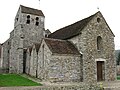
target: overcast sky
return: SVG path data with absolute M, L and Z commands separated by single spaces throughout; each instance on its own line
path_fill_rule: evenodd
M 26 6 L 42 10 L 45 16 L 45 29 L 50 29 L 51 32 L 53 32 L 58 29 L 73 23 L 89 16 L 97 12 L 98 10 L 97 8 L 99 7 L 99 12 L 100 10 L 106 20 L 111 29 L 115 35 L 115 49 L 120 49 L 120 22 L 119 24 L 120 18 L 120 5 L 119 0 L 40 0 L 40 2 L 39 4 L 39 0 L 2 0 L 0 3 L 0 43 L 2 43 L 8 39 L 9 38 L 9 34 L 14 28 L 14 19 L 17 12 L 20 4 Z

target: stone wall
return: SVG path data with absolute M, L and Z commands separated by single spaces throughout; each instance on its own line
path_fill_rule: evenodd
M 10 55 L 11 41 L 9 38 L 8 40 L 3 43 L 1 53 L 1 62 L 2 60 L 1 65 L 2 65 L 1 68 L 6 69 L 8 70 L 9 68 L 9 60 L 10 56 L 8 55 Z
M 103 71 L 102 71 L 104 75 L 102 76 L 104 77 L 103 80 L 108 81 L 114 81 L 116 78 L 116 64 L 115 57 L 114 52 L 115 54 L 114 43 L 114 36 L 108 25 L 107 26 L 106 22 L 103 17 L 99 12 L 88 24 L 81 32 L 79 35 L 68 40 L 75 44 L 79 51 L 83 56 L 83 81 L 86 82 L 93 82 L 98 80 L 97 73 L 97 61 L 103 61 L 105 66 L 104 65 Z M 101 50 L 98 50 L 97 42 L 97 38 L 100 37 L 102 38 L 102 45 Z M 100 19 L 100 22 L 97 21 L 97 19 Z
M 81 66 L 81 60 L 80 55 L 71 55 L 65 54 L 67 55 L 63 54 L 56 54 L 52 53 L 48 47 L 47 46 L 45 42 L 43 40 L 43 44 L 42 42 L 38 55 L 38 78 L 42 79 L 43 80 L 47 80 L 53 82 L 80 82 L 82 80 L 81 69 L 80 70 Z
M 19 43 L 17 43 L 21 40 L 17 39 L 19 38 L 15 36 L 15 38 L 14 36 L 11 40 L 11 44 L 10 57 L 9 63 L 10 63 L 9 67 L 9 71 L 10 73 L 14 73 L 18 72 L 18 63 L 20 63 L 16 60 L 18 60 L 18 50 L 17 52 L 18 48 Z
M 15 21 L 15 27 L 14 25 L 15 29 L 15 33 L 14 31 L 15 35 L 16 35 L 20 37 L 24 38 L 24 44 L 23 42 L 24 46 L 23 44 L 24 48 L 25 48 L 29 46 L 32 46 L 34 42 L 35 43 L 38 43 L 42 40 L 40 39 L 44 37 L 43 32 L 44 34 L 43 30 L 44 32 L 43 28 L 44 30 L 44 17 L 43 16 L 39 16 L 31 14 L 22 13 L 19 11 L 16 16 L 17 19 L 18 17 L 18 21 Z M 28 14 L 30 17 L 30 23 L 29 24 L 25 23 L 27 22 L 27 18 Z M 36 17 L 40 18 L 38 19 L 39 25 L 38 26 L 34 23 L 36 23 Z
M 31 54 L 29 49 L 28 47 L 27 51 L 26 64 L 26 71 L 25 69 L 26 73 L 26 74 L 30 74 L 30 66 Z
M 105 70 L 105 76 L 103 76 L 105 79 L 105 81 L 112 81 L 116 80 L 116 64 L 115 55 L 114 40 L 114 35 L 111 31 L 106 22 L 100 13 L 98 13 L 90 23 L 90 25 L 89 23 L 86 29 L 87 29 L 87 35 L 86 33 L 87 37 L 86 35 L 87 40 L 86 44 L 87 44 L 86 52 L 87 52 L 89 56 L 85 59 L 90 59 L 90 57 L 93 62 L 94 60 L 95 59 L 101 59 L 99 58 L 105 59 L 104 63 L 105 67 L 103 70 Z M 101 49 L 98 49 L 98 40 L 97 42 L 98 37 L 101 37 L 102 38 L 101 45 Z M 94 65 L 97 70 L 97 65 L 96 62 L 92 65 Z M 99 19 L 100 19 L 100 22 L 96 21 Z M 97 71 L 96 69 L 95 72 L 97 75 Z
M 1 44 L 0 45 L 0 68 L 2 68 L 3 60 L 3 59 L 2 56 L 3 58 L 2 51 L 3 53 L 3 48 Z
M 42 16 L 33 15 L 33 14 L 22 13 L 20 7 L 15 18 L 14 29 L 11 33 L 11 36 L 10 37 L 12 38 L 11 43 L 10 60 L 10 64 L 9 69 L 10 69 L 10 73 L 23 73 L 23 49 L 27 48 L 28 46 L 32 46 L 34 42 L 35 43 L 39 43 L 41 42 L 41 38 L 45 37 L 44 36 L 43 33 L 44 29 L 43 31 L 44 27 L 44 17 Z M 29 25 L 27 22 L 26 24 L 27 20 L 27 16 L 29 15 L 30 17 L 30 21 Z M 36 17 L 40 18 L 38 19 L 39 25 L 36 25 Z M 13 35 L 15 36 L 12 36 Z
M 38 56 L 36 51 L 35 44 L 32 49 L 30 62 L 30 75 L 36 77 L 37 73 L 36 74 L 37 68 L 37 63 L 38 65 L 37 61 L 38 57 L 37 59 Z
M 51 81 L 53 80 L 54 82 L 58 82 L 56 81 L 61 82 L 79 82 L 81 81 L 81 77 L 79 76 L 81 76 L 80 65 L 81 61 L 80 60 L 80 56 L 66 55 L 52 55 L 50 60 L 49 71 L 48 76 Z
M 28 73 L 32 76 L 34 76 L 33 69 L 33 63 L 34 59 L 33 61 L 34 56 L 34 52 L 32 50 L 30 60 L 30 73 Z
M 44 41 L 42 41 L 42 43 L 38 52 L 38 78 L 42 79 L 43 80 L 48 80 L 48 76 L 49 66 L 50 61 L 49 63 L 52 53 L 49 49 Z
M 7 73 L 9 72 L 9 69 L 4 68 L 0 68 L 0 74 Z
M 117 75 L 120 75 L 120 65 L 117 65 L 117 69 L 116 67 L 117 71 Z

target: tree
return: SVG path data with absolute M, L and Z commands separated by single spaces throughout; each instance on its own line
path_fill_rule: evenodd
M 119 51 L 117 61 L 117 65 L 120 65 L 120 53 Z

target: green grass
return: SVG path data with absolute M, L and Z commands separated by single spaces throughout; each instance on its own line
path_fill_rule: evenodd
M 120 76 L 117 76 L 117 80 L 120 80 Z
M 0 87 L 11 86 L 41 86 L 42 84 L 37 83 L 30 80 L 19 75 L 15 74 L 0 74 Z

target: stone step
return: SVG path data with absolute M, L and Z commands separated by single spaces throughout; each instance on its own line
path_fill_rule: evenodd
M 111 82 L 104 82 L 103 84 L 104 90 L 120 90 L 120 81 L 115 81 Z

